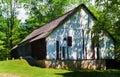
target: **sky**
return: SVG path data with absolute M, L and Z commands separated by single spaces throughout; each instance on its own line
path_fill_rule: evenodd
M 18 8 L 17 11 L 18 11 L 18 15 L 17 18 L 21 20 L 22 23 L 23 21 L 23 24 L 28 17 L 28 15 L 26 15 L 26 10 L 23 8 Z

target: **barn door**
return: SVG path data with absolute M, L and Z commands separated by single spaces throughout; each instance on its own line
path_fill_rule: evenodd
M 41 60 L 46 59 L 46 43 L 44 37 L 43 39 L 37 40 L 32 42 L 32 57 L 36 59 Z

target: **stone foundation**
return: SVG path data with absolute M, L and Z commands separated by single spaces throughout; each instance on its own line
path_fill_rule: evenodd
M 38 60 L 36 61 L 37 63 L 40 67 L 49 68 L 66 68 L 64 69 L 72 68 L 76 68 L 87 69 L 91 69 L 95 70 L 98 69 L 102 70 L 106 70 L 106 64 L 105 60 Z

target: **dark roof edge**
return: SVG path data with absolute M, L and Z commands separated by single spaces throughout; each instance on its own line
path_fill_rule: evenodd
M 97 20 L 96 16 L 88 9 L 88 6 L 87 8 L 85 4 L 81 4 L 81 6 L 85 7 L 88 12 L 89 10 L 89 12 L 93 17 L 96 21 Z
M 114 43 L 117 42 L 116 40 L 109 31 L 106 31 L 108 34 L 112 39 Z
M 35 29 L 35 30 L 42 27 L 47 24 L 55 20 L 60 18 L 61 17 L 74 10 L 77 9 L 81 8 L 82 6 L 86 8 L 87 12 L 88 10 L 89 12 L 93 17 L 96 21 L 97 19 L 93 13 L 87 8 L 89 7 L 86 7 L 86 5 L 82 3 L 83 4 L 81 4 L 73 9 L 69 11 L 64 14 L 63 14 L 60 16 L 59 16 L 45 24 Z M 76 10 L 76 12 L 77 12 L 77 11 Z M 33 29 L 33 31 L 34 31 L 34 30 Z

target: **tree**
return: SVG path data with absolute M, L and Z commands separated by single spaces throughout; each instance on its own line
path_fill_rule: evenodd
M 30 17 L 26 20 L 25 25 L 27 30 L 29 30 L 28 33 L 29 33 L 34 30 L 34 29 L 47 23 L 56 18 L 60 16 L 66 12 L 67 12 L 71 9 L 68 8 L 71 8 L 72 5 L 76 5 L 76 4 L 78 5 L 82 3 L 82 2 L 85 3 L 90 3 L 90 1 L 88 0 L 78 1 L 80 0 L 73 0 L 75 1 L 71 0 L 39 0 L 33 1 L 35 0 L 30 0 L 30 2 L 26 4 L 27 8 L 25 8 L 31 10 L 28 12 L 29 16 Z
M 1 20 L 0 25 L 0 30 L 1 28 L 0 34 L 0 38 L 1 36 L 0 41 L 1 43 L 0 44 L 2 44 L 0 48 L 1 53 L 0 53 L 2 56 L 1 55 L 0 59 L 6 59 L 4 58 L 9 57 L 9 53 L 11 48 L 13 47 L 14 43 L 15 40 L 17 39 L 12 39 L 16 37 L 14 37 L 15 33 L 19 33 L 16 31 L 15 32 L 15 28 L 20 25 L 17 25 L 21 22 L 16 18 L 17 11 L 16 11 L 18 3 L 17 1 L 19 0 L 0 0 L 1 6 L 0 7 L 1 7 L 0 11 L 1 9 L 1 13 L 0 22 Z
M 39 27 L 47 23 L 56 18 L 64 13 L 64 8 L 66 1 L 64 0 L 65 1 L 61 0 L 63 1 L 57 0 L 47 0 L 41 1 L 43 0 L 39 1 L 41 0 L 34 1 L 32 0 L 27 4 L 25 5 L 29 7 L 25 8 L 30 10 L 28 13 L 29 17 L 28 18 L 24 24 L 26 30 L 30 30 L 28 32 L 28 34 L 32 31 L 38 27 Z
M 1 14 L 0 19 L 0 60 L 4 59 L 4 54 L 5 54 L 7 53 L 3 51 L 7 50 L 5 48 L 5 44 L 6 34 L 4 33 L 5 31 L 5 27 L 3 26 L 5 21 L 4 22 L 4 18 Z
M 96 25 L 93 29 L 94 34 L 96 32 L 97 32 L 99 36 L 99 34 L 104 34 L 108 33 L 114 38 L 115 46 L 115 50 L 116 54 L 118 51 L 120 54 L 120 35 L 119 37 L 120 33 L 118 30 L 120 29 L 120 3 L 119 5 L 120 1 L 120 0 L 96 0 L 96 4 L 98 15 L 97 14 L 98 21 L 96 21 L 95 25 Z

